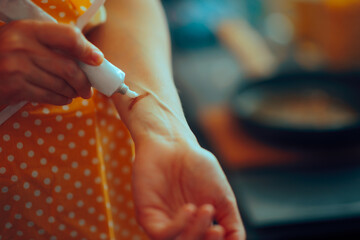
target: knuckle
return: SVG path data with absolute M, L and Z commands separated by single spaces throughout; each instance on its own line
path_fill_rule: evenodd
M 69 46 L 75 48 L 79 43 L 79 38 L 81 37 L 81 33 L 79 29 L 69 26 L 64 26 L 64 34 L 66 35 L 69 42 Z
M 78 75 L 79 69 L 78 65 L 75 62 L 71 61 L 67 61 L 66 60 L 64 69 L 65 73 L 65 77 L 69 80 L 70 80 L 74 78 Z
M 65 74 L 68 84 L 69 84 L 75 89 L 79 92 L 79 91 L 83 92 L 84 91 L 90 91 L 90 85 L 85 74 L 82 71 L 78 65 L 73 61 L 68 61 L 66 64 L 65 70 Z
M 5 25 L 2 32 L 1 31 L 1 35 L 0 42 L 1 40 L 0 48 L 3 50 L 22 50 L 27 48 L 29 44 L 28 43 L 28 37 L 27 37 L 36 26 L 37 28 L 39 24 L 37 21 L 27 20 L 19 20 L 17 21 L 13 21 Z
M 8 31 L 5 35 L 4 33 L 2 37 L 1 35 L 1 50 L 9 52 L 10 51 L 22 50 L 26 48 L 26 45 L 23 38 L 19 32 L 15 31 Z
M 68 98 L 73 98 L 75 95 L 76 97 L 75 93 L 68 84 L 63 81 L 60 80 L 60 82 L 57 87 L 57 92 L 63 96 L 70 97 Z
M 12 76 L 16 78 L 19 78 L 28 67 L 27 64 L 24 63 L 19 57 L 15 56 L 11 56 L 4 58 L 0 63 L 0 71 L 8 76 Z
M 90 85 L 85 74 L 80 70 L 78 73 L 76 80 L 75 80 L 78 87 L 83 90 L 85 91 L 90 89 Z
M 88 79 L 84 73 L 83 72 L 79 73 L 81 74 L 80 83 L 82 88 L 86 91 L 90 91 L 91 87 L 91 85 Z
M 90 47 L 88 42 L 84 36 L 80 29 L 65 25 L 61 26 L 63 31 L 63 33 L 66 37 L 66 45 L 69 51 L 75 54 L 76 57 L 81 59 L 85 57 L 90 55 L 92 51 L 92 48 Z
M 73 42 L 73 51 L 77 53 L 79 57 L 89 56 L 90 52 L 91 54 L 91 49 L 92 48 L 88 47 L 87 41 L 84 37 L 82 33 L 79 29 L 75 28 L 74 30 L 72 42 Z

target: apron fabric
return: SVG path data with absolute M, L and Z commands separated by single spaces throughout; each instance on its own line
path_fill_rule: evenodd
M 134 146 L 129 132 L 121 121 L 111 100 L 95 90 L 93 97 L 89 99 L 76 98 L 70 105 L 56 106 L 45 104 L 29 103 L 0 126 L 0 240 L 21 240 L 25 239 L 50 240 L 77 239 L 81 240 L 116 239 L 127 239 L 138 240 L 147 238 L 136 222 L 131 192 L 131 167 L 134 156 Z M 73 23 L 92 4 L 87 0 L 34 0 L 32 1 L 60 22 Z

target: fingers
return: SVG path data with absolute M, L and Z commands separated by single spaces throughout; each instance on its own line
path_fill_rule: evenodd
M 31 99 L 32 102 L 46 103 L 60 106 L 72 103 L 72 99 L 55 93 L 46 89 L 40 88 L 38 86 L 30 85 L 32 84 L 27 84 L 26 88 L 28 89 L 26 90 L 28 91 L 24 92 L 24 97 L 25 98 L 20 100 L 24 100 Z
M 245 232 L 242 226 L 240 218 L 237 209 L 232 214 L 226 213 L 223 219 L 221 219 L 219 225 L 213 225 L 213 221 L 216 215 L 214 207 L 212 205 L 208 204 L 203 205 L 197 209 L 194 205 L 190 204 L 183 207 L 172 220 L 163 214 L 163 212 L 159 210 L 151 211 L 147 212 L 148 218 L 143 218 L 141 222 L 145 230 L 153 240 L 174 240 L 172 239 L 180 240 L 245 240 Z
M 1 50 L 0 63 L 1 63 L 0 74 L 2 77 L 2 84 L 0 102 L 5 103 L 9 102 L 14 103 L 19 100 L 37 101 L 47 103 L 53 103 L 57 105 L 67 104 L 70 100 L 69 99 L 79 96 L 86 98 L 91 98 L 91 86 L 86 76 L 77 64 L 79 60 L 92 65 L 100 64 L 103 59 L 102 53 L 86 39 L 78 29 L 66 25 L 51 23 L 46 23 L 29 20 L 22 20 L 7 24 L 1 32 L 0 45 Z
M 65 96 L 72 97 L 80 96 L 84 98 L 91 98 L 91 85 L 88 80 L 86 76 L 75 61 L 64 57 L 58 54 L 48 53 L 48 57 L 38 56 L 33 56 L 32 59 L 33 63 L 42 71 L 57 77 L 61 81 L 54 82 L 54 85 L 50 86 L 49 90 L 50 89 L 61 94 Z M 51 79 L 49 76 L 49 82 Z
M 218 225 L 213 225 L 215 226 L 211 226 L 207 231 L 205 235 L 205 240 L 223 240 L 224 238 L 225 233 L 224 228 Z
M 218 209 L 215 215 L 215 218 L 219 224 L 221 226 L 224 228 L 226 237 L 225 239 L 228 240 L 244 240 L 246 237 L 245 230 L 242 223 L 236 201 L 234 196 L 223 201 L 217 208 Z
M 213 221 L 213 219 L 215 212 L 214 207 L 211 205 L 207 204 L 202 206 L 197 210 L 197 211 L 192 221 L 188 223 L 188 226 L 186 230 L 179 238 L 179 240 L 195 240 L 204 239 L 204 237 L 208 230 L 211 226 Z
M 145 230 L 151 237 L 151 239 L 162 240 L 172 240 L 176 238 L 179 234 L 183 232 L 189 221 L 190 221 L 196 210 L 195 206 L 191 204 L 187 204 L 179 210 L 173 219 L 171 219 L 167 216 L 160 210 L 155 210 L 147 211 L 146 216 L 140 217 L 142 224 Z
M 58 24 L 43 22 L 34 22 L 41 26 L 35 29 L 34 33 L 39 42 L 50 48 L 54 48 L 62 50 L 71 55 L 77 59 L 88 64 L 93 65 L 99 65 L 103 60 L 103 55 L 100 50 L 87 40 L 78 28 L 63 24 Z
M 194 214 L 196 210 L 196 208 L 194 205 L 190 204 L 185 206 L 179 211 L 172 224 L 169 233 L 171 233 L 167 235 L 170 237 L 166 239 L 174 239 L 179 233 L 183 231 L 185 227 L 188 223 Z
M 72 87 L 67 84 L 66 81 L 46 72 L 36 68 L 34 68 L 31 76 L 29 76 L 28 82 L 40 88 L 43 88 L 55 93 L 63 96 L 69 98 L 73 98 L 77 97 L 77 94 Z
M 208 204 L 204 205 L 199 208 L 194 216 L 192 221 L 189 222 L 185 230 L 176 240 L 197 240 L 201 239 L 208 240 L 245 240 L 246 238 L 245 230 L 241 221 L 239 211 L 237 207 L 235 199 L 231 198 L 222 208 L 215 210 L 213 206 Z M 212 225 L 214 218 L 219 222 L 219 225 Z

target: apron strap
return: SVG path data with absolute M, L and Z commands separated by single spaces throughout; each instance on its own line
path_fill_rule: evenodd
M 10 105 L 8 106 L 0 112 L 0 126 L 6 121 L 13 115 L 23 107 L 27 102 L 26 100 L 15 105 Z

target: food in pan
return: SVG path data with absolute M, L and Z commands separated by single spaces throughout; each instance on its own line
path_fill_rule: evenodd
M 277 126 L 301 128 L 320 129 L 328 129 L 337 128 L 355 123 L 358 119 L 357 112 L 347 103 L 336 97 L 331 96 L 329 93 L 319 90 L 311 90 L 303 91 L 299 90 L 298 92 L 280 93 L 273 93 L 262 96 L 257 102 L 257 106 L 252 108 L 251 118 L 258 121 Z

